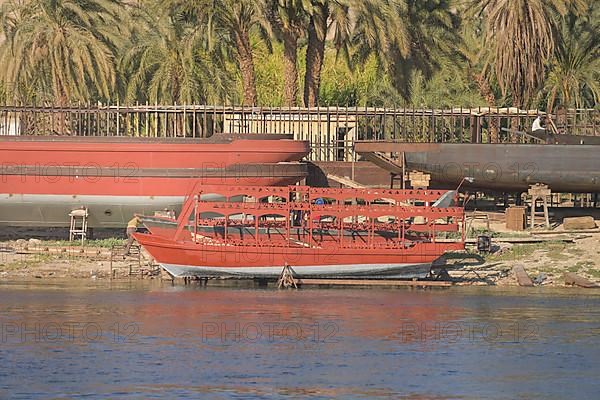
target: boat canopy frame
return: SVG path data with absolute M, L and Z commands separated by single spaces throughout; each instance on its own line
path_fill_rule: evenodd
M 192 240 L 197 244 L 215 245 L 214 238 L 203 237 L 199 232 L 198 227 L 223 227 L 223 236 L 218 243 L 228 246 L 278 246 L 291 247 L 314 246 L 325 233 L 335 238 L 338 248 L 396 248 L 403 249 L 420 244 L 436 245 L 436 237 L 443 232 L 459 232 L 462 244 L 465 240 L 465 226 L 464 209 L 460 207 L 434 207 L 433 203 L 449 191 L 437 190 L 363 189 L 343 188 L 318 188 L 298 185 L 277 187 L 273 186 L 249 186 L 198 185 L 194 187 L 184 202 L 172 239 L 178 241 Z M 231 227 L 244 228 L 254 228 L 255 240 L 236 240 L 227 235 Z M 278 229 L 283 232 L 284 240 L 277 243 L 272 240 L 260 241 L 258 232 L 262 230 Z M 349 232 L 353 239 L 356 232 L 367 233 L 363 241 L 343 239 Z M 389 234 L 387 240 L 377 240 L 382 232 Z M 209 198 L 214 199 L 216 193 L 221 200 L 203 200 Z M 365 203 L 359 204 L 351 199 L 361 199 Z M 389 217 L 387 222 L 379 221 L 383 217 Z M 229 218 L 236 215 L 242 216 L 234 220 Z M 199 236 L 209 241 L 198 241 Z M 213 218 L 204 218 L 207 213 Z M 304 240 L 296 240 L 301 235 Z M 238 201 L 242 195 L 244 201 Z

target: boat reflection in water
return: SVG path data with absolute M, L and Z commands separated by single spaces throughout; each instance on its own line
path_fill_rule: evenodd
M 213 397 L 270 398 L 274 397 L 423 398 L 448 399 L 565 398 L 596 398 L 599 353 L 598 339 L 599 294 L 565 289 L 537 288 L 533 290 L 471 287 L 427 290 L 399 289 L 329 289 L 289 291 L 162 285 L 145 282 L 64 284 L 38 281 L 28 285 L 0 282 L 0 322 L 4 330 L 0 368 L 2 398 L 76 397 L 83 393 L 92 398 Z M 72 335 L 55 336 L 57 326 L 79 326 Z M 415 327 L 426 327 L 427 335 L 414 335 Z M 466 333 L 455 334 L 457 326 Z

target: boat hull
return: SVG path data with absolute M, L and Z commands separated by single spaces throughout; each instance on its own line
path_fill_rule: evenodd
M 300 160 L 310 152 L 309 142 L 283 139 L 276 135 L 246 135 L 241 137 L 222 135 L 216 135 L 207 139 L 158 139 L 123 137 L 90 137 L 0 136 L 0 158 L 3 166 L 11 167 L 32 165 L 51 168 L 58 166 L 85 167 L 114 167 L 123 169 L 170 168 L 222 168 L 237 164 L 274 163 Z
M 154 235 L 170 238 L 174 237 L 177 229 L 177 220 L 161 217 L 151 217 L 141 216 L 141 221 L 145 228 Z M 258 241 L 270 241 L 274 243 L 285 243 L 287 239 L 286 229 L 282 227 L 263 227 L 258 229 Z M 352 229 L 345 229 L 341 235 L 345 243 L 368 245 L 369 239 L 369 231 L 367 227 Z M 313 229 L 312 241 L 311 245 L 318 245 L 329 242 L 339 242 L 340 236 L 337 230 L 333 229 L 321 228 L 323 229 Z M 249 240 L 256 240 L 255 228 L 229 226 L 227 230 L 227 238 L 240 241 Z M 225 228 L 221 226 L 205 227 L 200 226 L 196 229 L 198 234 L 214 240 L 224 240 Z M 371 240 L 376 243 L 393 243 L 397 241 L 397 232 L 375 231 Z M 308 229 L 300 227 L 290 227 L 291 237 L 299 240 L 308 236 Z M 420 232 L 430 232 L 430 227 L 426 224 L 412 224 L 410 232 L 405 232 L 407 237 Z M 458 228 L 456 224 L 436 225 L 436 232 L 455 232 Z M 192 241 L 192 233 L 186 230 L 186 238 Z
M 0 175 L 0 225 L 21 226 L 44 226 L 61 227 L 70 225 L 69 213 L 76 208 L 87 207 L 89 214 L 89 227 L 115 228 L 122 227 L 135 213 L 152 215 L 154 211 L 168 209 L 178 212 L 185 197 L 198 183 L 209 185 L 285 185 L 294 184 L 306 176 L 306 165 L 295 163 L 283 163 L 275 166 L 258 165 L 239 173 L 213 173 L 213 176 L 193 176 L 189 177 L 159 176 L 124 177 L 120 178 L 101 176 L 64 176 Z
M 70 224 L 69 214 L 74 208 L 87 207 L 89 212 L 88 226 L 107 228 L 124 227 L 135 213 L 151 213 L 166 208 L 178 211 L 185 196 L 197 185 L 258 185 L 277 186 L 294 184 L 307 176 L 307 166 L 297 162 L 309 152 L 308 142 L 281 139 L 281 135 L 257 135 L 233 136 L 217 135 L 208 139 L 161 139 L 110 137 L 0 137 L 0 225 L 64 227 Z
M 86 195 L 14 195 L 0 194 L 0 225 L 30 227 L 69 227 L 70 219 L 68 215 L 72 210 L 83 207 L 88 208 L 88 226 L 94 228 L 124 228 L 134 214 L 143 212 L 150 214 L 157 210 L 169 209 L 178 212 L 185 196 L 120 196 Z
M 375 152 L 404 154 L 407 170 L 417 170 L 430 174 L 432 183 L 448 187 L 455 187 L 466 177 L 474 177 L 474 183 L 464 182 L 462 186 L 497 191 L 526 191 L 532 184 L 541 183 L 548 185 L 553 192 L 600 193 L 600 146 L 590 145 L 544 145 L 528 144 L 406 143 L 381 141 L 383 142 L 362 142 L 354 144 L 358 153 Z
M 192 242 L 178 242 L 157 235 L 137 233 L 133 236 L 159 264 L 174 276 L 222 276 L 273 277 L 279 275 L 285 265 L 291 266 L 296 276 L 392 276 L 409 278 L 426 276 L 432 263 L 448 250 L 462 250 L 465 246 L 461 243 L 452 244 L 446 243 L 419 243 L 409 248 L 381 248 L 376 251 L 358 248 L 341 248 L 330 244 L 326 247 L 262 246 L 237 246 L 221 244 L 202 245 Z
M 424 278 L 430 273 L 431 263 L 422 263 L 420 264 L 390 264 L 386 265 L 376 264 L 362 264 L 328 265 L 323 266 L 317 265 L 292 267 L 294 276 L 299 277 L 380 277 L 405 279 L 418 278 Z M 220 277 L 231 276 L 252 278 L 257 277 L 273 278 L 281 275 L 283 267 L 242 267 L 220 268 L 209 266 L 196 266 L 161 263 L 161 267 L 174 277 L 205 277 L 216 276 Z

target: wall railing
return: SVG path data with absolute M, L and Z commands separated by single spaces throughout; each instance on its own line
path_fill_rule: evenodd
M 0 135 L 60 135 L 83 136 L 130 136 L 164 138 L 205 138 L 217 133 L 288 133 L 300 140 L 310 140 L 313 149 L 310 158 L 316 161 L 348 161 L 354 158 L 352 146 L 354 140 L 390 139 L 423 142 L 523 142 L 529 140 L 516 132 L 530 130 L 533 121 L 538 115 L 537 111 L 492 107 L 436 109 L 359 107 L 326 107 L 310 108 L 191 105 L 83 105 L 43 106 L 0 105 Z M 551 116 L 559 132 L 577 135 L 600 135 L 600 109 L 561 109 Z

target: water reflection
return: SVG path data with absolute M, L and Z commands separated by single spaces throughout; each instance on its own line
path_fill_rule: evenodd
M 312 290 L 290 291 L 181 287 L 141 284 L 34 284 L 0 284 L 0 317 L 1 329 L 0 397 L 68 397 L 88 395 L 92 397 L 198 397 L 201 393 L 214 397 L 329 397 L 485 398 L 590 398 L 598 392 L 600 313 L 600 294 L 570 290 L 506 290 L 495 288 L 457 288 L 437 290 Z

